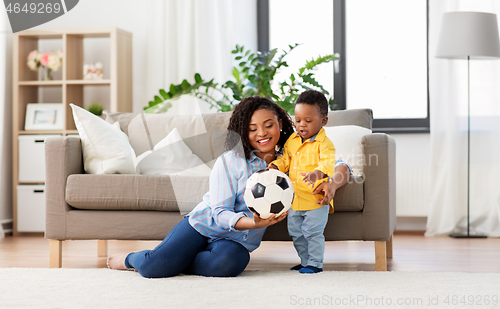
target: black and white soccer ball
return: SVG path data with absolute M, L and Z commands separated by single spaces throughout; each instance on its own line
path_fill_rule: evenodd
M 252 211 L 258 214 L 260 218 L 265 219 L 269 218 L 273 214 L 277 214 L 279 215 L 287 211 L 291 207 L 294 196 L 294 191 L 292 183 L 288 176 L 278 170 L 272 169 L 258 171 L 251 175 L 247 181 L 244 194 L 244 199 L 248 208 Z

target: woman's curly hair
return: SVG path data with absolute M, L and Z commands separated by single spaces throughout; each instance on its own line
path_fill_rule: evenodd
M 231 150 L 235 148 L 241 140 L 245 158 L 249 160 L 253 149 L 249 140 L 249 127 L 252 116 L 255 111 L 264 109 L 272 111 L 277 116 L 278 121 L 282 120 L 282 129 L 280 133 L 280 138 L 277 144 L 278 148 L 277 150 L 281 151 L 290 135 L 294 133 L 294 126 L 290 116 L 282 107 L 265 97 L 254 96 L 245 98 L 238 104 L 237 104 L 229 121 L 228 132 L 225 143 L 226 150 Z

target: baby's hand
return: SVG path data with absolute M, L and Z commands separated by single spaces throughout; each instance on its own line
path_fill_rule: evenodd
M 302 181 L 306 183 L 308 185 L 306 186 L 311 186 L 311 188 L 314 188 L 314 185 L 319 178 L 317 174 L 314 172 L 309 172 L 305 173 L 300 173 L 303 177 Z

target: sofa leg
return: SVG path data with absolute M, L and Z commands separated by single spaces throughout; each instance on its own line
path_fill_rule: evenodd
M 62 266 L 62 242 L 63 241 L 50 239 L 49 242 L 49 250 L 50 260 L 49 265 L 50 263 L 50 268 L 61 268 Z
M 386 241 L 375 241 L 375 267 L 376 271 L 387 271 L 387 262 L 386 257 L 387 253 L 386 248 Z
M 107 257 L 108 255 L 108 244 L 107 240 L 98 240 L 98 257 Z
M 386 240 L 386 254 L 387 258 L 393 258 L 393 236 L 392 234 L 390 238 L 387 242 Z

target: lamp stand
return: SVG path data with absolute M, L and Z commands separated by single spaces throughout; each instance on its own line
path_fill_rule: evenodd
M 480 235 L 476 234 L 472 235 L 470 233 L 470 56 L 467 56 L 468 72 L 468 141 L 467 164 L 467 234 L 460 233 L 456 233 L 450 234 L 451 237 L 456 238 L 486 238 L 486 235 Z

